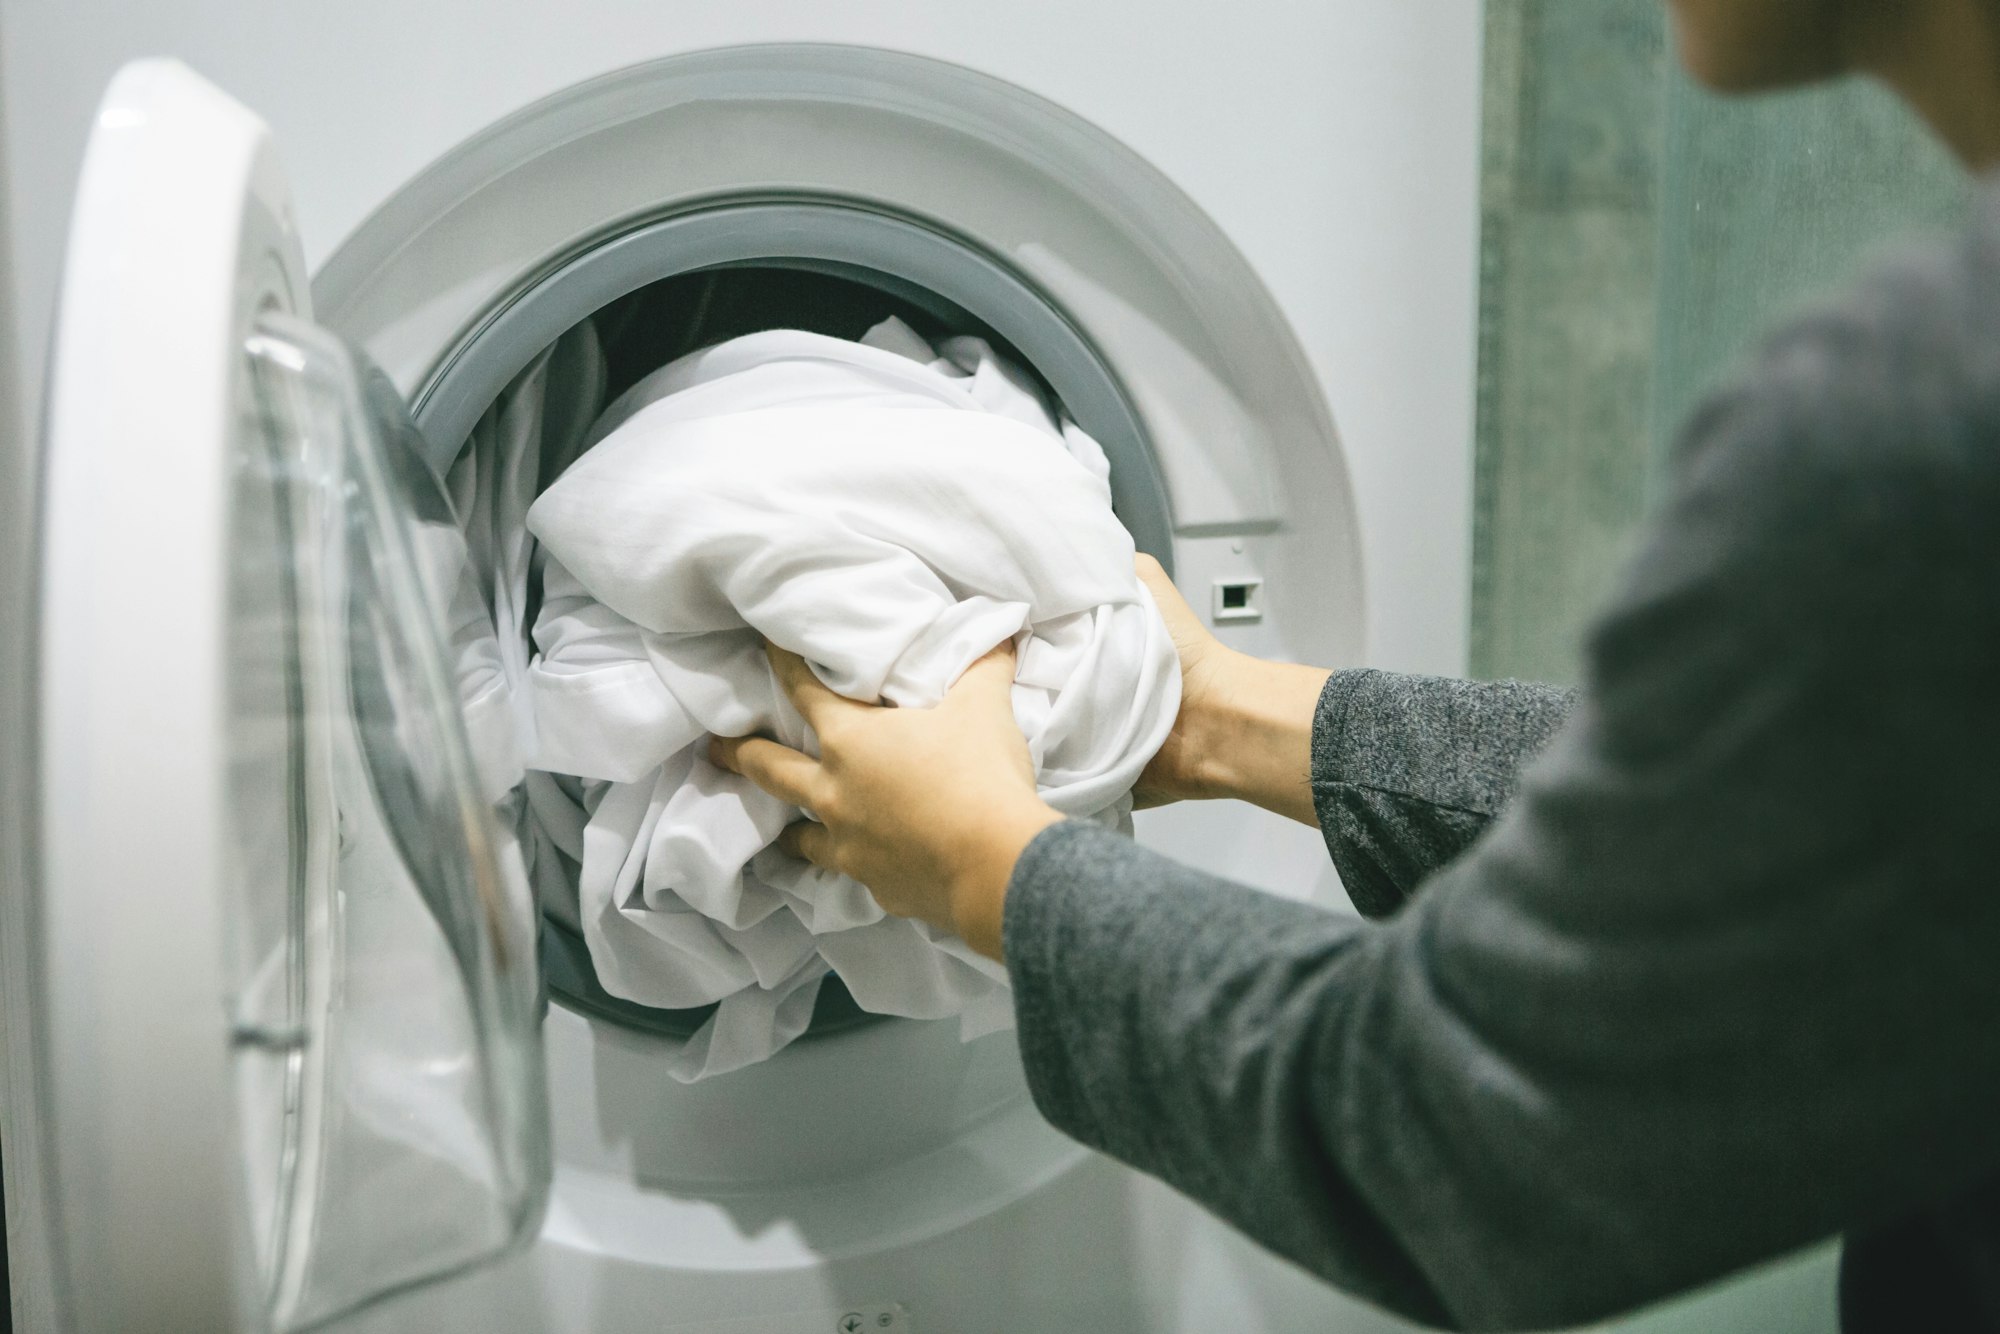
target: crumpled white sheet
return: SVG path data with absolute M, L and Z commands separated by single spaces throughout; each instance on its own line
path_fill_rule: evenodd
M 577 868 L 577 915 L 600 981 L 611 994 L 667 1009 L 719 1004 L 670 1069 L 688 1082 L 764 1059 L 803 1032 L 829 967 L 865 1010 L 923 1018 L 960 1017 L 968 1037 L 1012 1022 L 1003 969 L 947 934 L 884 914 L 861 885 L 789 858 L 768 845 L 800 813 L 705 759 L 706 737 L 761 732 L 810 750 L 814 742 L 771 678 L 758 636 L 802 654 L 831 688 L 855 698 L 927 707 L 992 644 L 1016 638 L 1015 714 L 1029 740 L 1043 797 L 1062 813 L 1129 829 L 1130 789 L 1178 711 L 1180 680 L 1172 641 L 1132 567 L 1133 542 L 1111 512 L 1106 463 L 1095 441 L 1053 415 L 1037 387 L 976 338 L 952 339 L 935 348 L 894 319 L 855 343 L 790 330 L 752 334 L 685 357 L 640 382 L 602 415 L 576 461 L 534 503 L 526 523 L 547 554 L 534 639 L 540 651 L 522 678 L 535 723 L 527 808 L 542 864 Z

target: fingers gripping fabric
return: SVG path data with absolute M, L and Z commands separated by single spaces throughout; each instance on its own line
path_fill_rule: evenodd
M 821 979 L 833 970 L 865 1010 L 922 1018 L 959 1017 L 968 1037 L 1012 1023 L 1004 970 L 949 935 L 883 914 L 862 886 L 789 857 L 771 844 L 802 813 L 706 760 L 707 737 L 762 733 L 811 752 L 815 741 L 776 687 L 759 636 L 803 655 L 827 686 L 849 697 L 917 708 L 935 704 L 967 666 L 1002 639 L 1018 643 L 1014 705 L 1048 802 L 1070 816 L 1129 829 L 1130 789 L 1171 726 L 1180 702 L 1177 660 L 1163 623 L 1132 569 L 1133 542 L 1111 512 L 1107 462 L 1094 441 L 1053 413 L 1038 386 L 974 338 L 931 344 L 892 319 L 856 343 L 791 330 L 752 334 L 691 354 L 654 373 L 613 402 L 577 446 L 516 431 L 512 451 L 577 456 L 525 514 L 539 551 L 523 557 L 498 520 L 478 532 L 506 589 L 514 568 L 539 570 L 533 660 L 518 668 L 518 695 L 533 720 L 522 837 L 540 878 L 573 876 L 573 912 L 606 990 L 639 1003 L 676 1009 L 718 1003 L 716 1015 L 678 1056 L 672 1073 L 693 1081 L 766 1058 L 805 1029 Z M 501 448 L 485 467 L 514 504 L 534 466 Z M 546 408 L 550 371 L 524 376 L 515 404 Z M 511 420 L 503 403 L 491 425 L 501 435 Z

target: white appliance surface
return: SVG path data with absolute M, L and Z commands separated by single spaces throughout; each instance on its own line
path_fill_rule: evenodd
M 654 57 L 747 43 L 840 41 L 967 65 L 1048 98 L 1133 148 L 1190 196 L 1239 248 L 1294 330 L 1338 423 L 1361 530 L 1367 635 L 1352 655 L 1395 670 L 1462 671 L 1465 646 L 1474 383 L 1480 6 L 1457 0 L 1262 1 L 1162 8 L 1129 0 L 966 7 L 883 0 L 850 3 L 473 5 L 447 0 L 367 0 L 311 7 L 144 0 L 6 0 L 0 74 L 19 385 L 40 384 L 69 207 L 94 105 L 116 68 L 139 55 L 173 54 L 267 118 L 285 159 L 309 266 L 317 267 L 376 207 L 439 155 L 514 111 L 583 80 Z M 772 1166 L 773 1191 L 691 1201 L 647 1186 L 697 1175 L 705 1147 L 644 1123 L 656 1093 L 643 1041 L 555 1008 L 548 1025 L 558 1169 L 554 1205 L 537 1248 L 499 1268 L 407 1297 L 344 1330 L 705 1330 L 729 1334 L 845 1329 L 850 1315 L 887 1330 L 1050 1329 L 1036 1311 L 1087 1312 L 1091 1330 L 1377 1330 L 1402 1328 L 1323 1289 L 1148 1182 L 1066 1149 L 1004 1099 L 984 1122 L 975 1104 L 1009 1059 L 1003 1041 L 966 1048 L 952 1106 L 938 1109 L 939 1143 L 912 1161 L 899 1143 L 867 1162 L 868 1103 L 906 1099 L 892 1062 L 914 1038 L 836 1037 L 769 1079 L 773 1105 L 798 1105 L 802 1143 L 831 1126 L 856 1139 L 824 1191 L 808 1188 L 825 1164 L 808 1151 Z M 1335 901 L 1339 891 L 1314 831 L 1232 814 L 1225 837 L 1199 813 L 1141 819 L 1147 843 L 1235 878 Z M 1235 629 L 1244 645 L 1283 652 L 1283 639 Z M 717 1101 L 708 1130 L 723 1134 L 730 1104 Z

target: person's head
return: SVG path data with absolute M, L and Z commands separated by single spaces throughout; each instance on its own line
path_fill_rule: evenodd
M 1960 53 L 2000 65 L 2000 53 L 1991 40 L 2000 28 L 2000 0 L 1666 0 L 1673 15 L 1682 61 L 1695 78 L 1721 91 L 1744 92 L 1791 86 L 1857 72 L 1874 72 L 1939 39 L 1979 38 Z
M 1969 163 L 1991 166 L 2000 147 L 2000 0 L 1668 0 L 1682 62 L 1694 78 L 1718 91 L 1735 93 L 1784 88 L 1860 72 L 1879 76 L 1910 101 Z
M 1694 78 L 1722 92 L 1748 92 L 1788 86 L 1834 77 L 1853 70 L 1852 30 L 1864 9 L 1883 6 L 1894 8 L 1905 0 L 1669 0 L 1681 61 Z

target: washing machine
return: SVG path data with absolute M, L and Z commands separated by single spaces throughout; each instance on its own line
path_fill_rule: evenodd
M 72 1329 L 608 1332 L 1371 1330 L 1401 1328 L 1268 1257 L 1168 1191 L 1066 1141 L 1033 1112 L 1011 1037 L 823 1007 L 806 1036 L 765 1063 L 689 1086 L 665 1072 L 689 1018 L 609 996 L 562 925 L 539 915 L 517 855 L 477 796 L 439 624 L 437 484 L 522 373 L 587 326 L 636 377 L 673 341 L 624 331 L 826 327 L 891 313 L 940 332 L 979 332 L 1010 352 L 1108 452 L 1116 511 L 1229 643 L 1265 656 L 1452 672 L 1463 668 L 1475 343 L 1478 8 L 1451 0 L 1258 0 L 1233 7 L 859 4 L 485 6 L 371 0 L 339 7 L 14 3 L 0 12 L 16 383 L 41 386 L 33 606 L 20 617 L 36 666 L 12 697 L 33 747 L 9 805 L 30 856 L 7 961 L 33 985 L 7 1016 L 10 1201 L 28 1314 Z M 1316 833 L 1228 802 L 1141 816 L 1141 840 L 1262 890 L 1344 904 Z

